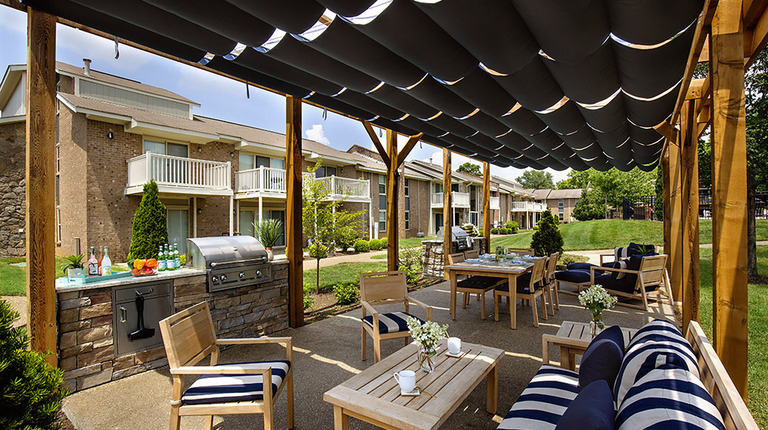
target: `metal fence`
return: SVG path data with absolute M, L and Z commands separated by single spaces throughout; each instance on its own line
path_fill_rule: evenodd
M 656 199 L 654 195 L 650 195 L 648 196 L 627 196 L 623 197 L 621 207 L 614 216 L 615 217 L 619 216 L 625 220 L 658 220 L 655 213 Z
M 712 204 L 711 189 L 705 188 L 701 188 L 699 191 L 699 217 L 703 219 L 712 219 Z M 768 192 L 755 192 L 755 215 L 757 219 L 768 219 Z

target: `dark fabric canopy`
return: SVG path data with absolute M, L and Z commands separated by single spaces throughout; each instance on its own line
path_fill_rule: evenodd
M 423 141 L 502 166 L 565 169 L 651 169 L 657 166 L 664 139 L 652 128 L 671 117 L 703 0 L 574 0 L 567 2 L 555 0 L 377 0 L 284 0 L 280 2 L 237 0 L 127 0 L 119 2 L 95 0 L 23 0 L 29 6 L 263 86 L 301 98 L 405 134 L 424 133 Z

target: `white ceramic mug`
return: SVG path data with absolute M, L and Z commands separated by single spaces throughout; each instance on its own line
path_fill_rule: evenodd
M 460 353 L 461 349 L 461 339 L 457 337 L 449 337 L 447 341 L 448 352 L 451 354 L 456 355 Z
M 394 378 L 398 383 L 402 393 L 410 393 L 414 391 L 415 387 L 415 372 L 411 370 L 402 370 L 399 372 L 394 373 Z

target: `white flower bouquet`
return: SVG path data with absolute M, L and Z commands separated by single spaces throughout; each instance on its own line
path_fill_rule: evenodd
M 593 285 L 589 288 L 579 293 L 579 302 L 586 309 L 591 311 L 592 315 L 592 321 L 601 329 L 605 327 L 602 321 L 602 312 L 605 310 L 610 309 L 617 303 L 618 298 L 609 294 L 601 285 Z
M 413 339 L 422 346 L 422 348 L 428 351 L 434 350 L 440 340 L 447 338 L 447 333 L 448 325 L 440 325 L 433 321 L 429 321 L 422 323 L 417 319 L 412 317 L 407 317 L 407 325 Z

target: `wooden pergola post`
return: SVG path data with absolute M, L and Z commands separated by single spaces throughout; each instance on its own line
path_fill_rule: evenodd
M 55 17 L 28 7 L 28 24 L 26 108 L 26 232 L 27 322 L 31 349 L 39 352 L 52 351 L 46 360 L 52 366 L 57 367 L 57 328 L 55 280 L 55 251 L 56 243 L 54 222 L 56 194 L 55 179 L 56 83 L 55 60 Z
M 387 252 L 387 271 L 394 271 L 398 269 L 398 256 L 399 242 L 398 219 L 398 203 L 399 199 L 398 190 L 398 181 L 399 177 L 398 172 L 398 167 L 393 161 L 387 167 L 387 178 L 386 182 L 387 198 L 387 224 L 386 228 L 388 241 Z M 397 160 L 398 156 L 397 151 L 397 135 L 393 130 L 387 129 L 386 134 L 387 153 L 389 157 L 390 161 Z
M 711 155 L 712 159 L 713 263 L 713 344 L 731 378 L 745 400 L 747 396 L 747 347 L 748 331 L 747 262 L 747 179 L 744 68 L 744 41 L 741 0 L 720 0 L 712 20 L 710 40 L 710 72 L 712 87 L 712 132 Z
M 490 249 L 491 239 L 491 225 L 490 202 L 490 167 L 488 162 L 483 162 L 483 227 L 484 225 L 483 234 L 486 239 L 486 245 L 488 251 Z
M 692 320 L 699 321 L 700 282 L 699 277 L 699 239 L 698 146 L 698 125 L 696 115 L 696 108 L 697 102 L 693 100 L 688 100 L 682 105 L 680 138 L 682 157 L 682 198 L 687 203 L 683 206 L 682 229 L 683 256 L 682 267 L 682 296 L 676 299 L 682 301 L 683 332 L 687 332 L 688 323 Z
M 289 283 L 289 322 L 291 327 L 299 327 L 304 325 L 303 295 L 303 248 L 302 239 L 303 235 L 302 214 L 302 141 L 301 135 L 302 111 L 302 104 L 301 99 L 286 94 L 286 170 L 287 184 L 286 207 L 286 253 L 289 263 L 288 271 Z
M 452 226 L 453 224 L 451 208 L 452 204 L 451 175 L 452 171 L 451 162 L 451 152 L 447 149 L 443 148 L 443 242 L 444 266 L 448 266 L 448 257 L 452 251 Z M 447 273 L 444 273 L 445 279 L 449 279 Z
M 668 268 L 672 294 L 675 300 L 679 300 L 682 296 L 683 250 L 681 221 L 683 214 L 683 205 L 681 187 L 681 174 L 680 137 L 678 133 L 676 143 L 669 142 L 667 146 L 668 162 L 667 168 L 664 174 L 669 176 L 669 185 L 668 189 L 669 197 L 665 206 L 669 206 L 669 224 L 668 249 L 666 243 L 664 251 L 668 256 Z

